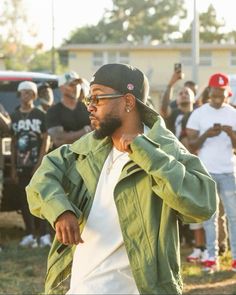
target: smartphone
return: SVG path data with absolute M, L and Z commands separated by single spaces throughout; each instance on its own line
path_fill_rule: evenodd
M 221 128 L 221 124 L 217 123 L 214 123 L 213 127 L 214 125 L 214 128 Z
M 181 72 L 182 70 L 182 64 L 180 63 L 175 63 L 174 66 L 174 71 L 177 72 Z

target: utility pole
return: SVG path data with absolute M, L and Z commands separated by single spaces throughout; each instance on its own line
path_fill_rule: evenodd
M 51 3 L 52 15 L 51 13 L 52 23 L 52 38 L 51 55 L 51 70 L 52 74 L 55 74 L 56 69 L 55 62 L 55 53 L 54 36 L 55 29 L 54 24 L 54 0 L 50 0 L 52 1 Z
M 197 85 L 199 81 L 198 77 L 199 63 L 199 16 L 197 6 L 197 0 L 194 0 L 194 13 L 192 29 L 192 79 Z

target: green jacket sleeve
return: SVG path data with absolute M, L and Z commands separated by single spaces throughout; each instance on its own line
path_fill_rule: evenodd
M 53 151 L 44 157 L 42 163 L 33 176 L 29 184 L 26 188 L 27 198 L 29 204 L 29 208 L 32 214 L 38 217 L 48 220 L 53 227 L 56 220 L 59 215 L 68 210 L 74 212 L 77 216 L 79 220 L 82 214 L 80 210 L 71 202 L 67 196 L 67 193 L 65 189 L 65 176 L 67 172 L 73 161 L 75 161 L 75 155 L 69 150 L 69 146 L 65 145 Z
M 145 135 L 138 136 L 131 144 L 132 152 L 129 157 L 140 166 L 146 173 L 152 177 L 153 191 L 170 207 L 177 211 L 181 220 L 186 223 L 195 222 L 201 222 L 210 218 L 216 209 L 216 187 L 215 183 L 208 173 L 204 166 L 198 157 L 189 153 L 177 140 L 173 135 L 163 133 L 160 127 L 159 129 L 158 141 L 153 141 Z

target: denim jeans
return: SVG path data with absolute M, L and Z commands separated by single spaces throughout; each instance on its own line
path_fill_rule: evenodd
M 219 174 L 215 174 L 211 173 L 212 178 L 214 179 L 217 185 L 217 191 L 222 202 L 226 216 L 228 224 L 229 235 L 229 239 L 231 251 L 231 253 L 233 260 L 236 260 L 236 177 L 234 173 Z M 218 222 L 219 208 L 219 204 L 218 204 L 216 212 L 211 218 L 203 223 L 205 231 L 206 237 L 206 243 L 208 252 L 210 257 L 217 257 L 219 248 L 218 247 Z

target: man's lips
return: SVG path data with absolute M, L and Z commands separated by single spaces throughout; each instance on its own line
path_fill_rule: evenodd
M 98 120 L 95 118 L 97 117 L 91 116 L 89 116 L 90 121 Z

